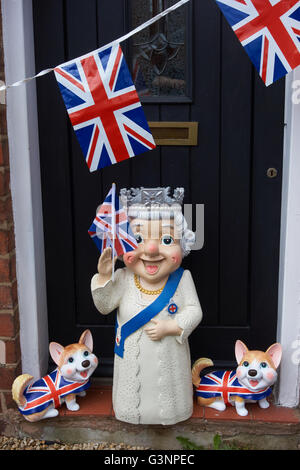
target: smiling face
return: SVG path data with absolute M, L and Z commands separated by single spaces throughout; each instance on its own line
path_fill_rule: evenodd
M 98 364 L 98 360 L 96 356 L 84 345 L 70 345 L 65 348 L 60 362 L 60 370 L 62 375 L 67 379 L 74 381 L 81 382 L 87 380 L 91 376 Z
M 261 390 L 274 384 L 277 378 L 277 373 L 273 365 L 265 353 L 254 351 L 249 351 L 244 357 L 238 367 L 236 372 L 239 382 L 250 390 L 255 391 Z
M 169 274 L 177 269 L 180 265 L 182 261 L 182 252 L 180 244 L 180 236 L 172 219 L 154 220 L 150 220 L 134 219 L 131 223 L 131 228 L 139 245 L 135 250 L 125 254 L 123 258 L 125 265 L 132 271 L 143 279 L 150 283 L 158 283 L 166 278 Z

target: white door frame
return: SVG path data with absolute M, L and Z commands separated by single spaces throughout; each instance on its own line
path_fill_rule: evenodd
M 286 79 L 285 122 L 285 130 L 282 183 L 281 231 L 280 254 L 278 316 L 278 326 L 277 337 L 283 348 L 283 356 L 280 371 L 280 380 L 277 399 L 278 403 L 284 406 L 293 407 L 299 405 L 300 381 L 300 258 L 300 136 L 300 93 L 292 87 L 297 85 L 300 91 L 300 66 L 294 71 L 289 73 Z
M 43 224 L 39 156 L 38 125 L 35 81 L 7 91 L 7 114 L 10 160 L 11 188 L 13 203 L 16 245 L 17 273 L 21 332 L 21 343 L 23 371 L 39 377 L 46 372 L 48 361 L 48 342 L 45 261 L 43 238 Z M 296 79 L 300 80 L 300 67 L 296 72 L 289 73 L 286 82 L 286 107 L 281 228 L 278 317 L 277 340 L 282 343 L 284 352 L 277 390 L 277 401 L 279 405 L 293 407 L 299 404 L 300 321 L 300 135 L 300 104 L 292 103 L 292 96 L 294 92 L 292 85 Z M 6 82 L 11 83 L 35 74 L 32 7 L 31 0 L 2 0 L 2 7 Z
M 48 329 L 46 291 L 42 205 L 40 174 L 38 125 L 35 80 L 25 85 L 9 89 L 6 94 L 8 135 L 10 164 L 10 183 L 12 196 L 15 234 L 17 278 L 18 284 L 18 298 L 20 322 L 20 335 L 22 362 L 23 371 L 38 378 L 47 370 L 48 360 Z M 5 75 L 7 83 L 13 83 L 26 77 L 34 75 L 35 71 L 32 7 L 31 0 L 2 0 L 3 36 L 5 60 Z

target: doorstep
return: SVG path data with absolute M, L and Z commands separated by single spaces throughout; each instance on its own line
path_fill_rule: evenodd
M 271 403 L 269 409 L 262 409 L 256 404 L 247 404 L 248 415 L 244 417 L 239 416 L 236 412 L 234 407 L 228 406 L 225 411 L 219 412 L 214 409 L 200 406 L 195 402 L 194 407 L 194 411 L 191 419 L 216 421 L 247 422 L 251 421 L 269 423 L 279 423 L 288 425 L 293 424 L 300 424 L 300 410 L 292 408 L 279 407 Z M 76 399 L 81 408 L 76 412 L 76 416 L 91 416 L 89 415 L 99 416 L 114 417 L 114 413 L 112 403 L 112 387 L 109 385 L 94 386 L 92 385 L 87 393 L 87 397 Z M 70 411 L 64 406 L 60 408 L 60 416 L 74 416 L 74 412 Z
M 42 420 L 36 423 L 30 423 L 25 420 L 16 409 L 8 411 L 0 423 L 0 434 L 17 437 L 30 437 L 46 440 L 72 443 L 79 442 L 99 442 L 120 443 L 157 449 L 182 449 L 177 437 L 187 438 L 197 445 L 207 448 L 211 447 L 215 435 L 219 434 L 224 442 L 234 443 L 244 448 L 267 450 L 300 450 L 300 410 L 296 408 L 290 408 L 280 407 L 273 404 L 267 409 L 260 409 L 257 404 L 246 404 L 249 414 L 244 417 L 237 415 L 235 408 L 230 406 L 222 412 L 199 406 L 195 403 L 193 415 L 189 420 L 171 426 L 155 425 L 135 425 L 121 422 L 115 419 L 112 404 L 112 389 L 111 385 L 92 383 L 86 397 L 77 397 L 81 409 L 76 412 L 71 412 L 63 405 L 59 410 L 59 416 L 55 418 Z

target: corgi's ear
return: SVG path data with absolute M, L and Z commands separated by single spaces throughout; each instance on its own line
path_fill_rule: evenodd
M 248 352 L 248 348 L 246 346 L 241 340 L 237 340 L 235 344 L 235 356 L 238 364 L 240 363 L 242 359 L 246 352 Z
M 266 352 L 271 358 L 274 364 L 276 369 L 279 365 L 281 361 L 282 353 L 282 347 L 280 343 L 275 343 L 269 347 Z
M 49 351 L 52 358 L 54 362 L 55 362 L 58 366 L 61 358 L 61 355 L 64 349 L 64 347 L 58 343 L 54 342 L 51 342 L 49 346 Z
M 88 328 L 87 330 L 84 331 L 80 337 L 79 342 L 79 344 L 83 344 L 87 346 L 90 350 L 91 351 L 93 351 L 93 340 L 91 332 Z

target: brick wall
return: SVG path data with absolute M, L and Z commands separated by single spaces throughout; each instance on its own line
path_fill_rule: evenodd
M 11 397 L 11 386 L 15 377 L 21 373 L 21 359 L 19 337 L 19 326 L 18 303 L 16 272 L 15 247 L 14 242 L 14 231 L 10 182 L 9 154 L 7 133 L 6 106 L 0 103 L 0 413 L 6 412 L 7 407 L 11 407 L 13 403 Z M 2 16 L 0 7 L 0 80 L 5 82 L 2 31 Z

